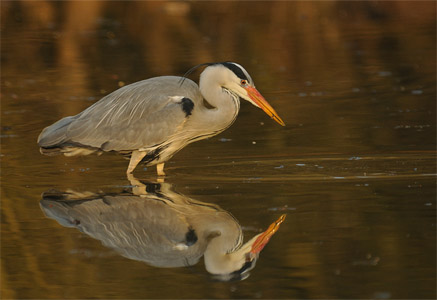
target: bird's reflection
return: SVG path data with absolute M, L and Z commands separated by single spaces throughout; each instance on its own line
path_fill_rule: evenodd
M 242 245 L 243 236 L 241 227 L 236 219 L 228 212 L 216 205 L 198 201 L 173 191 L 169 183 L 142 183 L 130 176 L 132 191 L 115 194 L 98 194 L 89 192 L 81 193 L 70 191 L 63 192 L 51 190 L 44 193 L 40 205 L 47 217 L 55 219 L 64 227 L 73 227 L 90 236 L 101 241 L 105 245 L 127 258 L 142 261 L 156 267 L 178 267 L 194 265 L 204 256 L 206 270 L 220 280 L 239 280 L 247 278 L 250 270 L 254 268 L 259 253 L 279 227 L 286 215 L 283 215 L 264 232 L 257 235 Z

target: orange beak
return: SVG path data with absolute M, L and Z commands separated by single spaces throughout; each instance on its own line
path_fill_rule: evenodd
M 250 253 L 255 255 L 259 253 L 265 246 L 269 241 L 272 236 L 276 233 L 280 226 L 280 225 L 284 220 L 286 216 L 284 213 L 283 215 L 281 215 L 279 219 L 270 225 L 267 230 L 260 235 L 256 240 L 252 246 Z
M 267 114 L 278 123 L 283 126 L 285 126 L 285 124 L 281 118 L 280 118 L 276 112 L 260 93 L 258 91 L 255 87 L 248 86 L 244 88 L 247 92 L 251 100 L 257 105 Z

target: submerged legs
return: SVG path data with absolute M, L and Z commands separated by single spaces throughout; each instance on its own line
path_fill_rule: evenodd
M 139 163 L 140 163 L 142 159 L 146 156 L 147 153 L 148 152 L 135 150 L 135 151 L 132 152 L 128 168 L 126 172 L 127 174 L 131 174 Z M 158 176 L 165 176 L 164 167 L 164 163 L 160 163 L 158 164 L 157 165 L 157 172 Z
M 158 176 L 165 176 L 164 167 L 164 163 L 160 163 L 158 164 L 157 165 L 157 172 Z
M 126 172 L 128 174 L 132 173 L 133 171 L 141 160 L 142 160 L 147 153 L 144 151 L 138 151 L 136 150 L 132 152 L 128 168 Z

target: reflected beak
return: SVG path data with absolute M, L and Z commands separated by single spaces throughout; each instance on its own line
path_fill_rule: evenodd
M 281 215 L 279 219 L 270 225 L 267 230 L 260 235 L 259 236 L 254 243 L 250 252 L 251 254 L 256 255 L 262 250 L 269 241 L 272 236 L 276 233 L 280 226 L 280 225 L 284 220 L 286 216 L 284 213 L 283 215 Z
M 285 124 L 275 111 L 265 99 L 258 91 L 255 87 L 249 86 L 245 87 L 244 88 L 247 92 L 250 99 L 267 114 L 278 123 L 283 126 L 285 126 Z

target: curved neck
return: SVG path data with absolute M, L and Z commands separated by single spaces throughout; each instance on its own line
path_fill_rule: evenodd
M 205 266 L 208 272 L 215 274 L 227 274 L 239 269 L 240 265 L 243 265 L 245 260 L 245 253 L 249 251 L 243 247 L 240 248 L 243 236 L 241 231 L 241 227 L 235 222 L 212 223 L 215 228 L 211 228 L 205 232 L 207 234 L 209 241 L 204 254 Z
M 203 74 L 200 78 L 199 85 L 200 91 L 205 100 L 215 108 L 209 108 L 203 107 L 203 117 L 206 122 L 213 123 L 214 130 L 223 130 L 230 126 L 238 115 L 240 104 L 239 97 L 230 93 L 230 92 L 223 88 L 219 81 L 214 76 L 214 74 Z

